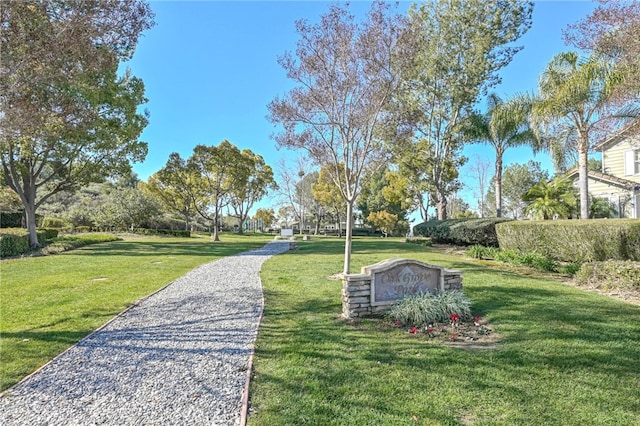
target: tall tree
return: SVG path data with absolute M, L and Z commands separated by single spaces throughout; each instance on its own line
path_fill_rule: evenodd
M 487 143 L 493 147 L 495 154 L 495 189 L 496 217 L 502 217 L 502 185 L 503 157 L 506 150 L 511 147 L 529 145 L 538 150 L 538 139 L 529 125 L 530 98 L 526 96 L 517 96 L 504 101 L 496 93 L 490 93 L 487 97 L 487 110 L 485 114 L 476 113 L 470 116 L 470 138 L 479 142 Z
M 458 169 L 464 162 L 461 152 L 464 135 L 461 131 L 460 125 L 480 96 L 500 81 L 498 71 L 510 62 L 514 54 L 522 48 L 512 45 L 531 25 L 532 3 L 515 0 L 490 0 L 448 1 L 428 0 L 410 9 L 408 30 L 404 36 L 403 57 L 407 59 L 399 63 L 402 70 L 403 89 L 399 93 L 396 105 L 399 115 L 405 119 L 401 127 L 409 128 L 410 132 L 398 132 L 402 135 L 411 134 L 409 146 L 401 145 L 403 151 L 410 156 L 424 156 L 424 178 L 428 180 L 430 197 L 437 207 L 439 219 L 446 219 L 447 197 L 459 190 Z
M 523 218 L 526 205 L 523 201 L 524 194 L 532 187 L 541 181 L 549 181 L 548 171 L 542 169 L 540 162 L 531 160 L 524 164 L 514 163 L 505 167 L 502 178 L 502 194 L 503 216 L 508 216 L 515 219 Z M 487 195 L 488 202 L 495 201 L 495 176 L 493 176 Z M 497 205 L 497 203 L 492 204 Z
M 258 208 L 255 213 L 254 218 L 259 224 L 260 230 L 264 232 L 264 228 L 271 228 L 276 218 L 275 213 L 273 209 Z
M 190 189 L 194 179 L 190 173 L 186 162 L 182 159 L 178 153 L 172 153 L 164 167 L 149 177 L 147 183 L 143 186 L 143 190 L 157 197 L 166 208 L 170 211 L 181 216 L 185 222 L 185 230 L 189 229 L 190 220 L 195 212 L 195 201 L 192 193 Z
M 224 140 L 217 146 L 197 145 L 187 163 L 188 168 L 194 179 L 193 183 L 190 187 L 196 210 L 204 218 L 213 222 L 212 240 L 220 242 L 219 233 L 221 222 L 222 209 L 230 203 L 230 195 L 234 188 L 236 181 L 236 165 L 243 161 L 240 150 L 228 141 Z
M 640 34 L 640 2 L 634 1 L 624 1 L 598 0 L 599 4 L 590 15 L 571 25 L 563 32 L 566 42 L 580 49 L 603 56 L 609 60 L 616 62 L 624 71 L 625 77 L 624 81 L 615 92 L 615 96 L 625 99 L 637 97 L 640 92 L 640 43 L 638 43 L 638 34 Z
M 287 53 L 278 60 L 296 86 L 283 97 L 277 97 L 268 105 L 271 122 L 282 125 L 282 130 L 274 136 L 279 146 L 306 150 L 314 162 L 324 168 L 347 204 L 344 273 L 349 273 L 350 267 L 354 205 L 361 190 L 366 172 L 383 165 L 388 152 L 376 132 L 388 103 L 396 86 L 396 79 L 391 68 L 392 56 L 396 41 L 397 24 L 389 15 L 388 5 L 377 1 L 372 6 L 365 22 L 359 24 L 344 6 L 335 3 L 316 25 L 303 20 L 297 22 L 297 31 L 300 37 L 295 54 Z
M 143 81 L 127 73 L 118 77 L 118 64 L 132 56 L 140 34 L 153 24 L 151 8 L 142 0 L 44 1 L 25 1 L 3 2 L 0 8 L 0 145 L 2 169 L 6 183 L 18 194 L 24 207 L 32 247 L 38 245 L 35 216 L 37 208 L 53 194 L 129 170 L 131 161 L 141 161 L 146 157 L 147 145 L 137 139 L 147 123 L 147 116 L 138 112 L 139 106 L 145 102 Z
M 491 167 L 491 161 L 477 156 L 476 155 L 473 162 L 469 167 L 469 174 L 475 181 L 473 185 L 476 189 L 474 196 L 477 200 L 479 217 L 484 218 L 487 214 L 486 189 L 490 179 L 489 171 Z
M 340 192 L 338 187 L 333 182 L 330 177 L 326 167 L 323 167 L 319 172 L 317 182 L 312 185 L 312 191 L 313 197 L 320 205 L 328 215 L 332 216 L 335 222 L 339 238 L 341 235 L 341 219 L 346 209 L 346 203 Z
M 273 174 L 272 168 L 266 164 L 262 156 L 254 153 L 250 149 L 246 149 L 240 152 L 239 161 L 235 164 L 233 173 L 235 177 L 230 193 L 230 203 L 234 211 L 234 216 L 240 221 L 239 232 L 243 233 L 243 225 L 247 219 L 249 212 L 256 202 L 260 201 L 267 193 L 271 189 L 276 189 L 277 187 Z
M 598 136 L 609 132 L 620 123 L 620 118 L 629 118 L 637 116 L 638 112 L 633 109 L 623 109 L 612 95 L 617 87 L 623 80 L 614 63 L 593 56 L 582 60 L 576 52 L 564 52 L 556 55 L 549 63 L 539 79 L 539 92 L 533 103 L 531 115 L 535 130 L 542 132 L 548 148 L 552 154 L 557 167 L 562 171 L 568 153 L 576 153 L 578 157 L 580 201 L 580 219 L 589 219 L 588 178 L 588 154 L 594 142 L 600 140 Z
M 301 193 L 302 188 L 301 183 L 307 174 L 311 166 L 307 158 L 301 157 L 296 158 L 296 167 L 291 167 L 283 157 L 278 165 L 278 179 L 279 183 L 278 187 L 281 198 L 281 202 L 290 206 L 294 214 L 294 216 L 298 218 L 300 226 L 300 233 L 302 233 L 302 225 L 305 214 L 305 206 L 303 203 L 306 197 L 310 195 Z
M 407 202 L 408 197 L 406 191 L 405 180 L 401 178 L 398 174 L 392 172 L 386 168 L 377 171 L 364 188 L 359 199 L 358 207 L 366 223 L 382 230 L 386 234 L 393 233 L 391 234 L 402 235 L 408 231 L 408 222 L 407 220 L 408 212 L 407 208 L 413 203 Z

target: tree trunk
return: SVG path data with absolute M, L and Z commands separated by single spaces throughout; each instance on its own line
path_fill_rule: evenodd
M 439 201 L 436 203 L 437 211 L 437 216 L 438 220 L 446 220 L 447 218 L 447 213 L 446 209 L 447 205 L 447 201 L 445 197 L 441 197 Z
M 501 194 L 502 188 L 502 169 L 503 165 L 502 162 L 502 158 L 501 154 L 496 156 L 495 171 L 495 186 L 496 208 L 496 217 L 502 217 L 502 198 Z
M 320 219 L 319 215 L 316 215 L 316 222 L 314 230 L 314 235 L 318 235 L 319 233 L 320 227 L 320 223 L 321 219 Z
M 212 239 L 215 243 L 220 241 L 219 234 L 219 216 L 220 216 L 217 206 L 216 209 L 214 216 L 214 227 L 212 235 Z
M 25 215 L 27 227 L 29 234 L 29 244 L 31 248 L 36 248 L 41 246 L 38 240 L 37 233 L 37 227 L 36 220 L 35 207 L 31 205 L 25 205 Z
M 579 154 L 579 180 L 580 202 L 580 219 L 589 219 L 589 205 L 588 182 L 588 151 L 585 147 L 581 147 Z
M 352 240 L 353 218 L 353 206 L 354 200 L 352 200 L 347 203 L 346 232 L 345 237 L 345 252 L 344 265 L 343 274 L 350 274 L 350 264 L 351 250 Z

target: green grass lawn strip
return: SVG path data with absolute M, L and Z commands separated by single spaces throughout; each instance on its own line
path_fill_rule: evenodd
M 216 259 L 262 246 L 272 237 L 266 236 L 247 236 L 223 235 L 221 242 L 214 243 L 208 238 L 137 237 L 131 240 L 111 242 L 87 246 L 58 255 L 5 260 L 0 263 L 1 274 L 0 297 L 0 359 L 1 389 L 5 389 L 18 381 L 143 297 L 163 287 L 199 265 Z
M 251 390 L 252 414 L 249 418 L 249 425 L 400 425 L 495 424 L 585 425 L 640 424 L 640 307 L 577 289 L 549 279 L 491 268 L 478 262 L 389 239 L 359 239 L 353 241 L 353 271 L 388 257 L 407 257 L 464 271 L 464 293 L 474 302 L 473 311 L 484 317 L 502 338 L 495 349 L 468 350 L 431 343 L 428 339 L 385 326 L 375 320 L 363 320 L 353 324 L 341 320 L 341 282 L 325 278 L 342 270 L 343 242 L 335 238 L 300 243 L 300 250 L 273 257 L 263 267 L 262 275 L 266 301 L 265 314 L 258 337 Z

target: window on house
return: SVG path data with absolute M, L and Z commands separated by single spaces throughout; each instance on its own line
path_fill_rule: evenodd
M 625 152 L 625 175 L 633 175 L 640 174 L 640 150 L 630 150 Z

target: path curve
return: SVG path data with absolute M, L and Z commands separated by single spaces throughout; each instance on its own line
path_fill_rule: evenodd
M 198 267 L 158 292 L 144 299 L 7 391 L 0 399 L 0 424 L 6 426 L 23 425 L 240 425 L 243 389 L 262 311 L 262 289 L 259 274 L 262 265 L 269 257 L 288 250 L 289 242 L 270 242 L 262 248 L 223 258 Z

